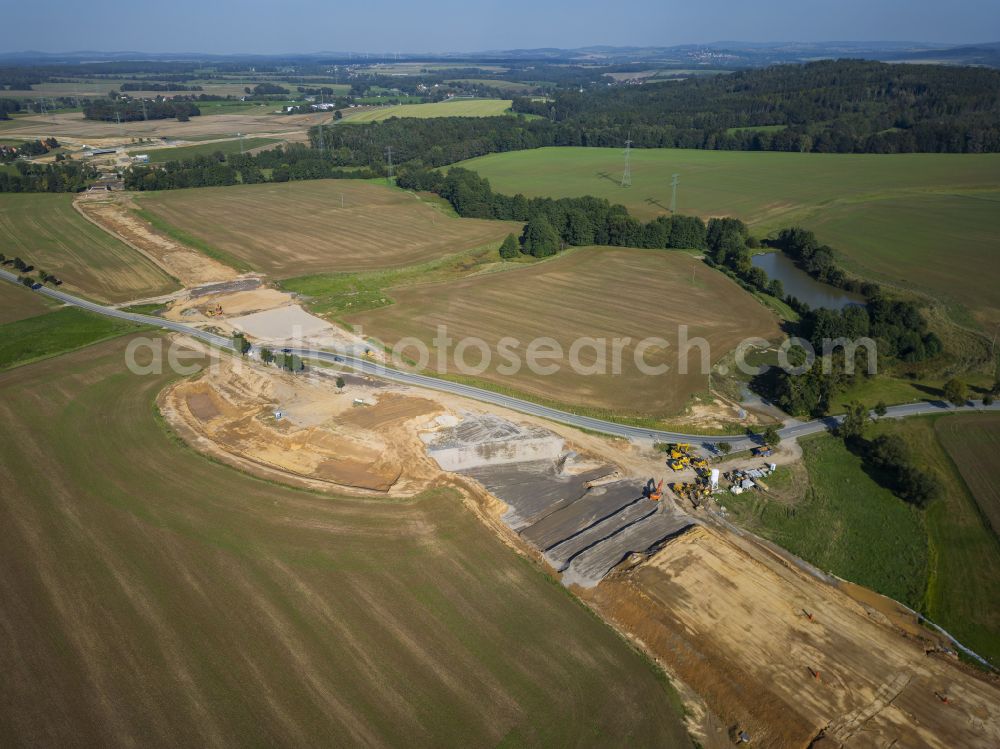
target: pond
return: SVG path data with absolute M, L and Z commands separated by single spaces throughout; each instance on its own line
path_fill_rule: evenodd
M 778 251 L 752 256 L 752 265 L 763 269 L 767 274 L 769 279 L 779 279 L 783 284 L 785 296 L 791 295 L 806 303 L 812 308 L 826 308 L 839 310 L 848 306 L 865 304 L 865 298 L 858 294 L 847 292 L 830 285 L 818 281 L 796 266 L 794 262 L 782 252 Z

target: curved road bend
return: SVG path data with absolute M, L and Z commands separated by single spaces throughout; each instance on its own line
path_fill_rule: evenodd
M 341 365 L 361 373 L 391 381 L 454 394 L 571 426 L 619 437 L 660 441 L 698 442 L 707 447 L 719 442 L 729 443 L 736 450 L 747 449 L 757 444 L 747 436 L 708 436 L 642 428 L 574 414 L 469 385 L 394 369 L 373 361 L 339 353 L 296 348 L 288 350 L 304 359 Z M 103 315 L 185 334 L 221 348 L 232 348 L 231 339 L 181 323 L 150 316 L 127 312 L 97 304 L 61 291 L 42 286 L 37 292 L 53 299 Z M 1000 410 L 1000 402 L 985 407 L 979 400 L 962 407 L 955 407 L 943 401 L 927 401 L 888 407 L 885 418 L 898 418 L 947 412 L 981 410 Z M 838 416 L 791 424 L 779 430 L 781 438 L 795 438 L 827 430 L 839 423 L 843 417 Z M 17 276 L 0 268 L 0 278 L 18 284 Z

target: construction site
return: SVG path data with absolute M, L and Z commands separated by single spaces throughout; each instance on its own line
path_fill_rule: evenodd
M 961 663 L 949 638 L 921 625 L 917 616 L 895 602 L 822 573 L 779 548 L 728 524 L 723 506 L 732 491 L 765 491 L 768 472 L 797 457 L 791 446 L 711 463 L 690 445 L 676 444 L 655 450 L 471 403 L 463 398 L 347 376 L 344 389 L 332 388 L 333 371 L 317 370 L 295 375 L 252 363 L 239 362 L 168 388 L 160 397 L 160 408 L 175 431 L 198 449 L 250 472 L 315 489 L 402 499 L 433 485 L 460 487 L 470 508 L 508 544 L 546 569 L 665 670 L 685 703 L 689 732 L 704 747 L 720 748 L 742 743 L 770 747 L 993 747 L 1000 744 L 1000 689 L 996 677 Z M 668 486 L 667 472 L 680 478 Z M 675 473 L 670 461 L 685 463 Z

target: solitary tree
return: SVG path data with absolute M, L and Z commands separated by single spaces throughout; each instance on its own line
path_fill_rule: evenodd
M 274 355 L 271 349 L 265 347 L 260 350 L 260 356 L 263 363 L 268 364 L 274 361 Z
M 727 442 L 719 442 L 716 446 L 718 452 L 724 455 L 727 455 L 731 452 L 732 448 L 731 444 Z
M 234 349 L 241 354 L 245 354 L 250 350 L 251 346 L 242 332 L 238 332 L 233 335 L 232 341 Z
M 881 418 L 885 416 L 887 412 L 887 407 L 884 401 L 879 401 L 874 407 L 874 412 L 877 417 Z
M 859 401 L 854 401 L 848 405 L 846 413 L 843 420 L 838 428 L 838 434 L 847 442 L 860 439 L 862 437 L 869 415 L 867 407 Z
M 776 426 L 770 425 L 763 431 L 762 437 L 765 443 L 770 446 L 775 446 L 780 443 L 781 439 Z
M 985 406 L 991 406 L 994 402 L 994 397 L 992 393 L 988 392 L 984 396 L 982 400 Z
M 943 394 L 946 400 L 956 406 L 961 406 L 965 405 L 968 399 L 968 390 L 966 384 L 956 378 L 952 378 L 943 386 Z
M 341 390 L 345 387 L 346 383 L 344 378 L 342 376 L 338 376 L 336 379 L 336 386 Z

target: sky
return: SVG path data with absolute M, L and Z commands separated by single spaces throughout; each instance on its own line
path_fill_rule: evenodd
M 48 0 L 42 13 L 32 2 L 8 3 L 0 27 L 0 52 L 31 50 L 58 52 L 78 50 L 273 54 L 322 51 L 379 52 L 456 52 L 545 47 L 570 48 L 589 45 L 660 46 L 728 40 L 753 41 L 927 41 L 959 44 L 1000 40 L 1000 3 L 995 0 L 840 0 L 627 0 L 619 3 L 594 0 L 282 0 L 266 2 L 240 0 L 87 0 Z

